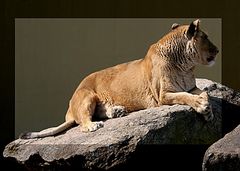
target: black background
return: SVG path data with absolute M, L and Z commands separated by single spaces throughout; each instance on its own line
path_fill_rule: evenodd
M 180 0 L 175 2 L 167 0 L 163 1 L 157 0 L 149 0 L 145 1 L 137 0 L 124 0 L 120 1 L 112 0 L 51 0 L 3 0 L 0 5 L 1 19 L 0 34 L 0 44 L 1 52 L 0 61 L 1 96 L 0 124 L 1 128 L 0 151 L 2 152 L 5 145 L 14 139 L 14 96 L 15 92 L 14 81 L 14 57 L 14 19 L 17 18 L 106 18 L 195 18 L 222 18 L 222 66 L 222 83 L 240 92 L 240 57 L 239 53 L 240 43 L 240 30 L 239 32 L 240 17 L 239 6 L 231 1 L 211 1 L 207 0 L 197 1 L 188 1 Z M 144 167 L 152 171 L 156 166 L 156 170 L 171 170 L 175 167 L 179 170 L 201 170 L 201 164 L 203 155 L 208 146 L 204 145 L 166 145 L 162 146 L 148 146 L 140 149 L 128 168 L 140 168 Z M 1 153 L 1 167 L 7 166 L 16 170 L 16 166 L 8 161 L 4 160 Z M 156 153 L 157 157 L 151 157 Z M 7 132 L 3 137 L 3 132 Z M 162 168 L 169 167 L 167 169 Z

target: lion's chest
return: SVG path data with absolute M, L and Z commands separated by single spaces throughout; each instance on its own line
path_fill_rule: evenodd
M 176 92 L 187 92 L 194 88 L 196 84 L 194 75 L 192 74 L 194 73 L 187 73 L 175 72 L 171 74 L 166 74 L 161 81 L 163 81 L 163 87 L 164 91 Z
M 178 73 L 177 75 L 173 76 L 172 76 L 171 80 L 172 88 L 175 90 L 173 91 L 179 92 L 183 92 L 181 91 L 187 92 L 194 88 L 196 84 L 194 75 L 191 73 Z

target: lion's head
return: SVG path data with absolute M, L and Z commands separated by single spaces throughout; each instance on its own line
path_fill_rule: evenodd
M 218 52 L 218 48 L 209 40 L 207 34 L 202 31 L 199 27 L 200 20 L 199 19 L 192 22 L 188 25 L 181 25 L 174 23 L 172 26 L 172 31 L 159 40 L 157 44 L 157 50 L 160 55 L 166 57 L 172 64 L 177 66 L 181 69 L 188 68 L 198 64 L 208 65 L 210 66 L 214 64 L 216 56 Z
M 214 64 L 216 56 L 219 51 L 217 47 L 209 40 L 208 35 L 201 30 L 200 31 L 199 24 L 200 20 L 195 20 L 195 21 L 191 23 L 188 27 L 187 32 L 186 34 L 188 39 L 188 43 L 192 44 L 192 46 L 197 53 L 196 63 L 206 65 L 210 65 L 210 66 Z M 186 47 L 189 48 L 189 46 Z

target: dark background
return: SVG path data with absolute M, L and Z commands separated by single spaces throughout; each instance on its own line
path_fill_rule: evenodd
M 14 42 L 15 38 L 15 18 L 86 18 L 110 18 L 140 18 L 200 18 L 222 18 L 222 83 L 236 90 L 240 91 L 240 77 L 239 58 L 238 51 L 240 47 L 240 34 L 239 29 L 240 19 L 240 15 L 237 4 L 229 1 L 190 1 L 147 1 L 143 2 L 138 0 L 126 1 L 64 1 L 58 0 L 52 1 L 16 0 L 6 0 L 1 2 L 0 6 L 1 16 L 1 25 L 0 29 L 1 35 L 0 39 L 1 57 L 1 70 L 0 74 L 1 78 L 1 118 L 0 123 L 1 129 L 1 152 L 6 144 L 15 139 L 14 136 L 15 99 L 15 46 Z M 139 157 L 136 163 L 142 166 L 141 162 L 145 161 L 146 165 L 151 164 L 158 167 L 165 166 L 172 167 L 177 166 L 179 170 L 189 169 L 200 170 L 202 157 L 208 146 L 202 145 L 196 146 L 159 146 L 155 147 L 151 146 L 147 147 L 140 151 Z M 15 166 L 5 161 L 1 158 L 1 162 L 11 168 Z M 150 157 L 154 154 L 159 154 L 156 158 Z

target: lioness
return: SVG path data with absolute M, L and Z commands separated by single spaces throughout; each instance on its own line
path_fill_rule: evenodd
M 103 126 L 103 121 L 93 121 L 93 117 L 104 118 L 111 118 L 123 116 L 130 112 L 143 109 L 161 106 L 165 104 L 169 105 L 176 104 L 185 104 L 190 106 L 198 112 L 202 114 L 207 121 L 212 119 L 213 115 L 211 111 L 211 107 L 208 101 L 208 94 L 196 88 L 195 79 L 193 71 L 197 64 L 210 65 L 214 64 L 216 55 L 218 51 L 217 47 L 210 42 L 207 35 L 199 28 L 199 20 L 195 20 L 188 25 L 173 24 L 171 31 L 156 43 L 150 46 L 145 58 L 122 64 L 93 73 L 86 77 L 80 84 L 74 93 L 70 101 L 68 110 L 65 117 L 65 122 L 57 127 L 47 129 L 40 132 L 23 133 L 19 138 L 34 138 L 50 136 L 54 135 L 76 124 L 80 124 L 80 128 L 82 132 L 95 131 Z

